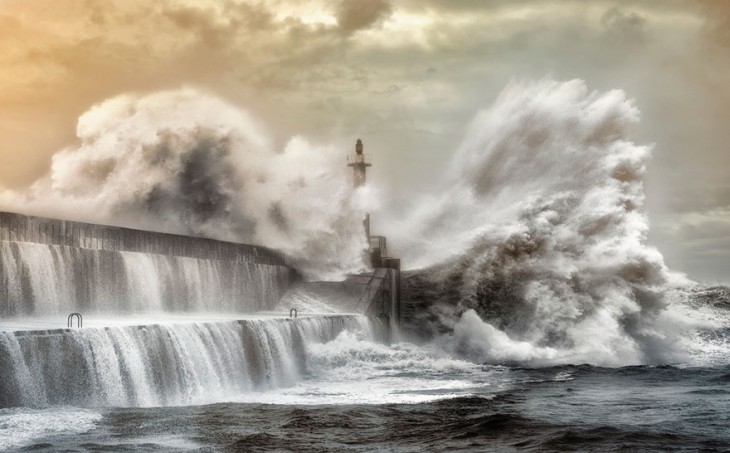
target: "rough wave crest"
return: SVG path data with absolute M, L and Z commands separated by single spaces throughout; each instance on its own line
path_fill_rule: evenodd
M 479 361 L 546 363 L 554 362 L 612 364 L 670 362 L 680 359 L 685 326 L 668 311 L 671 288 L 688 283 L 683 277 L 669 272 L 659 251 L 647 245 L 648 222 L 643 209 L 644 194 L 642 181 L 651 147 L 635 145 L 628 137 L 640 113 L 622 91 L 589 92 L 581 80 L 562 82 L 546 80 L 530 83 L 511 83 L 492 106 L 476 115 L 455 157 L 441 197 L 423 203 L 401 229 L 409 233 L 391 242 L 406 244 L 404 262 L 420 264 L 438 291 L 443 322 L 454 332 L 439 340 L 443 346 Z
M 234 241 L 258 243 L 283 250 L 310 278 L 333 278 L 362 268 L 362 251 L 366 246 L 362 231 L 365 193 L 354 192 L 343 168 L 343 152 L 333 147 L 316 147 L 299 137 L 292 138 L 280 153 L 273 148 L 265 130 L 244 111 L 210 94 L 192 88 L 146 95 L 125 95 L 110 99 L 92 108 L 79 118 L 77 129 L 79 143 L 54 155 L 50 174 L 35 184 L 27 194 L 6 194 L 3 205 L 22 212 L 191 235 Z

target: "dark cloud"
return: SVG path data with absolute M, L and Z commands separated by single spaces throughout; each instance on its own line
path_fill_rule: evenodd
M 235 29 L 230 22 L 223 24 L 219 24 L 215 22 L 212 12 L 200 8 L 188 7 L 164 11 L 163 14 L 171 20 L 174 24 L 183 29 L 191 32 L 208 45 L 212 47 L 226 45 L 230 42 Z
M 612 7 L 601 17 L 601 24 L 613 33 L 622 34 L 630 34 L 634 35 L 639 34 L 643 31 L 646 23 L 646 19 L 640 15 L 634 12 L 628 13 L 624 13 L 619 7 Z
M 378 21 L 388 16 L 392 10 L 390 3 L 384 0 L 343 0 L 340 4 L 337 13 L 337 21 L 339 26 L 343 33 L 350 34 L 362 29 L 368 28 Z
M 107 11 L 114 11 L 114 7 L 112 3 L 108 2 L 107 4 L 103 5 L 93 0 L 85 0 L 85 6 L 88 12 L 89 18 L 91 22 L 99 26 L 104 26 L 107 21 Z
M 704 30 L 707 38 L 717 44 L 725 47 L 725 51 L 730 43 L 730 2 L 723 0 L 698 0 L 697 5 L 701 8 L 701 12 L 705 14 L 705 26 Z
M 624 89 L 643 113 L 636 137 L 638 143 L 655 143 L 654 159 L 649 167 L 649 205 L 663 214 L 697 212 L 730 204 L 730 193 L 723 191 L 730 166 L 726 126 L 730 117 L 730 2 L 725 0 L 598 0 L 594 1 L 500 0 L 359 0 L 311 3 L 247 0 L 145 2 L 141 0 L 57 0 L 53 16 L 40 0 L 8 0 L 0 16 L 0 181 L 2 187 L 27 185 L 50 167 L 50 155 L 74 142 L 76 117 L 101 100 L 131 91 L 146 92 L 189 85 L 205 88 L 247 109 L 269 127 L 278 144 L 297 134 L 350 149 L 351 135 L 361 135 L 379 165 L 371 179 L 404 205 L 415 191 L 426 190 L 458 144 L 465 124 L 479 110 L 489 105 L 511 79 L 538 79 L 548 74 L 559 80 L 581 78 L 594 90 Z M 678 238 L 667 234 L 658 246 L 671 250 Z
M 17 34 L 21 31 L 22 25 L 20 21 L 10 16 L 6 15 L 0 14 L 0 38 L 5 39 L 10 39 L 17 38 Z
M 237 37 L 249 37 L 261 31 L 271 31 L 274 24 L 272 11 L 262 4 L 252 5 L 242 3 L 228 2 L 222 3 L 222 11 L 218 12 L 211 7 L 207 8 L 183 6 L 181 7 L 169 6 L 161 10 L 161 15 L 167 18 L 178 27 L 192 33 L 195 38 L 201 41 L 210 48 L 219 49 L 238 44 Z

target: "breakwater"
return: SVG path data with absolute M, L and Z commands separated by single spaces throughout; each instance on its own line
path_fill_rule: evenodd
M 106 313 L 138 313 L 148 311 L 193 311 L 248 312 L 270 309 L 280 300 L 296 276 L 281 253 L 265 247 L 108 226 L 28 216 L 11 213 L 0 213 L 0 317 L 51 315 L 76 311 Z
M 370 335 L 369 323 L 364 316 L 331 315 L 297 319 L 279 318 L 161 324 L 91 328 L 0 332 L 0 408 L 18 406 L 41 407 L 50 405 L 99 406 L 159 406 L 201 404 L 225 400 L 239 394 L 291 385 L 301 380 L 307 371 L 306 350 L 309 344 L 333 340 L 343 329 L 356 330 Z

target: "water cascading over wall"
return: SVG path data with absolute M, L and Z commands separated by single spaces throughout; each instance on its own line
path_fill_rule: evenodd
M 138 313 L 148 311 L 190 312 L 194 311 L 249 312 L 270 309 L 279 301 L 295 277 L 295 273 L 286 263 L 282 253 L 264 247 L 115 227 L 27 216 L 11 213 L 0 213 L 0 316 L 5 317 L 63 314 L 75 311 L 103 313 Z
M 242 393 L 288 386 L 300 381 L 307 372 L 306 349 L 310 344 L 331 341 L 343 330 L 355 330 L 373 335 L 366 317 L 359 315 L 339 315 L 296 319 L 280 318 L 96 328 L 0 332 L 0 408 L 19 406 L 42 407 L 51 405 L 98 406 L 161 406 L 199 404 L 228 400 Z

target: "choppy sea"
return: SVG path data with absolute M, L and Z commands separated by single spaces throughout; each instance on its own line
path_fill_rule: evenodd
M 0 409 L 0 451 L 163 451 L 234 452 L 239 451 L 352 452 L 379 451 L 404 452 L 443 451 L 730 451 L 730 364 L 698 367 L 677 365 L 604 368 L 583 365 L 534 368 L 480 365 L 432 354 L 427 348 L 405 343 L 386 345 L 371 342 L 352 332 L 343 332 L 334 341 L 309 347 L 306 378 L 292 387 L 238 395 L 229 401 L 193 406 L 138 408 L 85 408 L 65 407 Z

